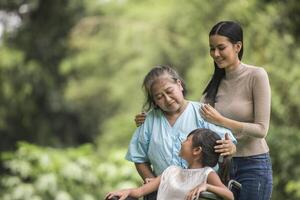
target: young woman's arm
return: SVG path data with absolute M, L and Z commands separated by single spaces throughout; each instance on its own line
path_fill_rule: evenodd
M 186 200 L 191 200 L 198 199 L 200 195 L 200 193 L 204 191 L 208 191 L 214 193 L 219 196 L 226 200 L 234 200 L 234 198 L 233 194 L 221 181 L 218 175 L 213 171 L 211 172 L 210 172 L 207 179 L 207 183 L 203 183 L 196 187 L 192 190 L 189 193 L 186 198 Z
M 136 198 L 139 198 L 146 195 L 151 193 L 152 192 L 157 191 L 160 183 L 161 177 L 159 176 L 155 178 L 150 182 L 141 186 L 142 187 L 131 189 L 125 189 L 117 191 L 111 192 L 110 192 L 106 195 L 105 199 L 109 200 L 110 199 L 114 196 L 118 196 L 119 198 L 119 200 L 125 200 L 128 196 Z
M 236 153 L 236 146 L 229 137 L 227 133 L 225 134 L 225 138 L 221 140 L 217 140 L 217 145 L 213 148 L 215 148 L 215 152 L 220 153 L 221 156 L 231 156 Z
M 243 124 L 242 123 L 238 121 L 232 120 L 223 116 L 214 108 L 211 105 L 207 104 L 203 104 L 200 111 L 204 119 L 208 121 L 217 125 L 225 127 L 231 130 L 233 131 L 231 132 L 237 133 L 241 132 L 243 128 Z
M 262 138 L 266 137 L 268 131 L 270 118 L 271 100 L 271 93 L 268 76 L 265 70 L 260 68 L 254 72 L 252 76 L 253 80 L 252 83 L 253 103 L 254 107 L 253 108 L 254 120 L 252 123 L 233 120 L 225 117 L 221 115 L 218 111 L 208 104 L 206 104 L 202 107 L 200 111 L 203 118 L 210 122 L 227 128 L 232 130 L 237 136 L 242 135 L 246 135 L 258 138 Z

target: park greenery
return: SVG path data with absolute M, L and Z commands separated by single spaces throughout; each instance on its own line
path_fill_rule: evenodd
M 300 7 L 297 0 L 191 0 L 187 1 L 173 0 L 63 0 L 0 0 L 0 150 L 0 199 L 7 200 L 51 200 L 88 200 L 103 199 L 105 193 L 113 189 L 135 186 L 142 183 L 133 165 L 124 158 L 129 141 L 135 128 L 134 115 L 142 110 L 144 98 L 141 88 L 143 77 L 150 68 L 158 64 L 168 64 L 174 66 L 185 79 L 188 90 L 187 99 L 198 101 L 213 71 L 213 64 L 209 54 L 208 31 L 218 20 L 236 20 L 244 27 L 244 53 L 243 62 L 264 67 L 269 75 L 272 92 L 272 108 L 270 129 L 267 138 L 272 159 L 274 183 L 273 200 L 289 199 L 295 200 L 300 198 L 300 162 L 298 158 L 300 154 L 300 94 L 300 49 L 299 45 L 300 23 Z

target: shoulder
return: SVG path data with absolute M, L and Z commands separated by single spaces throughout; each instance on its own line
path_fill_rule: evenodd
M 162 117 L 162 113 L 160 109 L 151 109 L 147 114 L 147 116 L 144 123 L 146 125 L 150 124 L 152 126 L 154 122 L 155 121 L 157 121 L 154 119 L 160 119 Z
M 170 171 L 174 170 L 172 171 L 177 170 L 183 169 L 181 167 L 174 165 L 172 165 L 168 167 L 167 166 L 166 170 Z
M 205 167 L 204 170 L 205 168 L 205 173 L 207 176 L 212 172 L 216 173 L 215 172 L 214 169 L 210 167 Z
M 214 185 L 223 185 L 218 174 L 213 170 L 210 171 L 210 169 L 207 174 L 207 183 Z
M 191 115 L 197 118 L 198 120 L 199 118 L 202 119 L 202 118 L 200 114 L 200 110 L 203 104 L 203 103 L 193 101 L 189 101 L 189 108 L 188 112 L 191 117 Z
M 158 118 L 159 112 L 161 110 L 157 109 L 153 109 L 149 111 L 148 110 L 147 115 L 143 124 L 135 129 L 135 135 L 136 137 L 140 137 L 144 135 L 148 135 L 150 136 L 154 125 L 155 127 L 157 123 L 155 123 L 156 120 L 154 119 Z
M 177 171 L 181 170 L 182 169 L 178 166 L 172 165 L 168 167 L 164 170 L 163 175 L 172 174 Z
M 156 116 L 156 114 L 157 116 L 160 110 L 158 109 L 150 109 L 152 110 L 148 111 L 146 119 L 148 118 L 152 118 Z
M 261 89 L 265 90 L 269 90 L 269 84 L 270 86 L 268 75 L 265 69 L 264 68 L 251 65 L 246 65 L 248 72 L 248 77 L 249 83 L 256 91 L 260 91 Z
M 193 101 L 189 101 L 189 103 L 190 103 L 192 107 L 199 108 L 201 107 L 202 103 Z
M 255 65 L 244 64 L 244 65 L 246 68 L 247 73 L 253 78 L 267 78 L 268 76 L 266 71 L 263 67 L 253 66 Z

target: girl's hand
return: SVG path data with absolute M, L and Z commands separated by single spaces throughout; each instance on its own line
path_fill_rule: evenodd
M 134 121 L 135 119 L 136 126 L 138 127 L 143 124 L 146 118 L 146 114 L 147 113 L 143 112 L 141 113 L 140 113 L 136 115 Z
M 236 146 L 230 139 L 228 135 L 228 133 L 225 134 L 225 139 L 221 140 L 217 140 L 217 145 L 213 148 L 215 148 L 215 152 L 220 153 L 221 156 L 225 156 L 232 155 L 235 153 L 236 153 Z
M 210 105 L 208 104 L 203 104 L 200 109 L 201 116 L 207 121 L 208 121 L 217 125 L 222 125 L 222 121 L 223 117 L 217 110 Z
M 189 192 L 185 199 L 186 200 L 197 200 L 199 197 L 201 193 L 202 192 L 207 190 L 207 184 L 205 183 L 203 183 L 197 186 Z
M 123 189 L 125 190 L 113 191 L 115 192 L 110 192 L 105 196 L 105 200 L 107 200 L 111 199 L 115 196 L 119 197 L 119 200 L 125 200 L 130 194 L 131 190 L 129 189 Z

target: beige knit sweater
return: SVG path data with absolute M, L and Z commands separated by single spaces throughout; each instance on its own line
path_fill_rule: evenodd
M 216 98 L 215 108 L 224 116 L 230 119 L 242 122 L 243 126 L 243 130 L 238 135 L 237 140 L 238 140 L 236 157 L 255 155 L 265 153 L 269 151 L 265 138 L 267 134 L 269 126 L 270 116 L 271 94 L 268 76 L 266 72 L 263 68 L 247 65 L 243 63 L 236 69 L 226 73 L 226 75 L 220 84 Z M 201 101 L 205 102 L 205 95 Z

